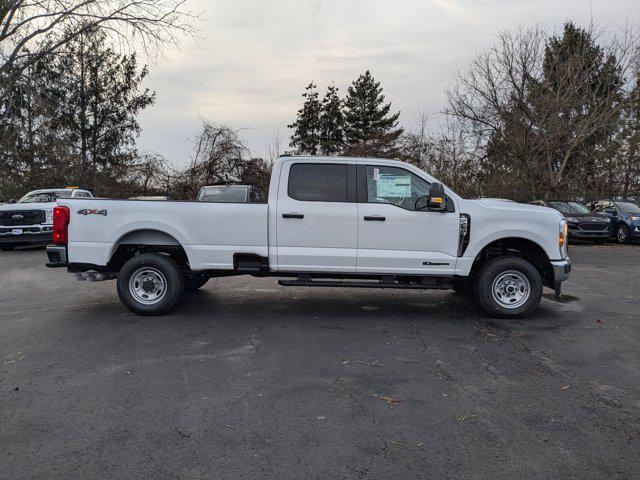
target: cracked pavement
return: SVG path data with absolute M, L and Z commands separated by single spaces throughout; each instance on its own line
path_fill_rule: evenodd
M 452 292 L 287 288 L 278 286 L 275 280 L 244 277 L 213 279 L 199 292 L 188 294 L 172 313 L 163 317 L 136 317 L 119 304 L 113 282 L 80 283 L 63 271 L 45 269 L 45 253 L 37 248 L 0 254 L 0 478 L 254 479 L 502 478 L 638 478 L 640 474 L 640 299 L 640 246 L 571 246 L 574 272 L 564 287 L 565 301 L 555 302 L 548 290 L 538 312 L 528 320 L 507 321 L 484 318 L 466 298 Z

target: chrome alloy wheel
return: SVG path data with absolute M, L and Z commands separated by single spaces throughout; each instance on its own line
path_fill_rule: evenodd
M 142 267 L 134 272 L 130 278 L 129 283 L 129 292 L 137 302 L 146 305 L 153 305 L 161 301 L 165 295 L 167 290 L 166 286 L 167 282 L 165 277 L 162 272 L 152 267 Z
M 529 298 L 531 290 L 530 283 L 527 277 L 521 272 L 513 270 L 503 272 L 497 276 L 492 285 L 492 291 L 493 299 L 501 306 L 505 308 L 513 309 L 517 308 L 526 303 Z

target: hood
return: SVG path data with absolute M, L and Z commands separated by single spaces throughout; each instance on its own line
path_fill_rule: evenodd
M 564 217 L 556 210 L 551 208 L 540 206 L 501 200 L 497 199 L 476 199 L 474 200 L 464 200 L 465 202 L 469 202 L 484 208 L 488 208 L 492 210 L 497 214 L 501 212 L 508 213 L 515 213 L 523 218 L 532 215 L 542 215 L 559 222 Z
M 56 206 L 56 202 L 48 202 L 44 203 L 22 203 L 4 204 L 0 205 L 0 211 L 7 211 L 30 210 L 52 210 Z
M 546 207 L 502 200 L 492 199 L 478 199 L 474 200 L 467 200 L 487 207 L 499 209 L 504 209 L 512 211 L 531 212 L 537 212 L 546 211 L 559 215 L 561 214 L 553 209 Z

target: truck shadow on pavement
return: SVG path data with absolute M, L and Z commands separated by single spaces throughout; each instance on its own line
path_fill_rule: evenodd
M 156 325 L 214 329 L 218 326 L 241 329 L 247 326 L 259 324 L 267 327 L 273 323 L 303 326 L 307 328 L 338 329 L 411 323 L 423 329 L 433 330 L 467 328 L 471 325 L 480 325 L 504 332 L 557 330 L 571 322 L 568 314 L 575 310 L 579 302 L 573 302 L 567 306 L 543 298 L 539 308 L 533 315 L 524 319 L 495 319 L 482 315 L 472 299 L 449 291 L 417 292 L 360 289 L 338 292 L 332 289 L 286 289 L 276 286 L 269 288 L 248 288 L 244 287 L 219 290 L 209 284 L 205 289 L 185 294 L 174 309 L 164 316 L 154 317 L 136 316 L 118 302 L 77 307 L 73 313 L 81 318 L 96 319 L 107 323 Z

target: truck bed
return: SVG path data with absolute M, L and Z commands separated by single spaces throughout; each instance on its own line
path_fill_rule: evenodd
M 268 257 L 268 204 L 244 204 L 173 201 L 119 200 L 89 198 L 59 200 L 58 204 L 70 208 L 69 239 L 68 247 L 69 262 L 105 266 L 118 244 L 181 244 L 187 255 L 191 269 L 196 270 L 219 269 L 233 269 L 233 254 L 246 253 Z

